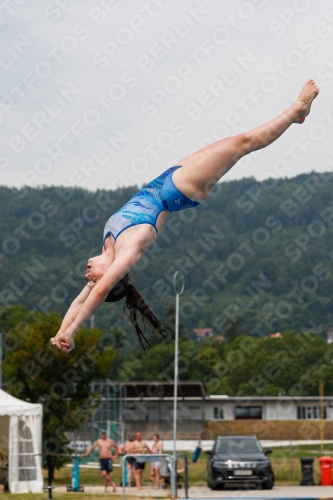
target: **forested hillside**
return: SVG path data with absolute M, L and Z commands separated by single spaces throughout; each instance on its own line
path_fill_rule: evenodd
M 333 212 L 332 201 L 333 173 L 317 174 L 312 173 L 290 179 L 270 180 L 260 184 L 252 178 L 219 184 L 207 201 L 196 208 L 170 215 L 160 236 L 133 272 L 132 281 L 151 303 L 157 315 L 163 318 L 175 301 L 171 283 L 174 272 L 179 269 L 185 274 L 185 291 L 181 299 L 181 320 L 188 334 L 195 327 L 212 327 L 215 332 L 233 336 L 236 327 L 242 332 L 256 336 L 265 336 L 272 332 L 294 329 L 314 329 L 322 336 L 333 324 L 331 298 L 333 286 Z M 90 192 L 79 189 L 53 187 L 15 190 L 0 186 L 1 213 L 0 228 L 1 252 L 0 256 L 1 276 L 0 305 L 19 304 L 45 312 L 52 309 L 62 313 L 84 284 L 84 273 L 87 258 L 101 251 L 103 228 L 108 217 L 125 203 L 136 192 L 137 187 L 113 191 Z M 95 324 L 103 329 L 123 325 L 122 306 L 118 304 L 104 304 L 96 316 Z M 132 329 L 125 328 L 132 337 Z
M 6 386 L 12 394 L 22 399 L 27 398 L 32 402 L 44 402 L 44 414 L 59 417 L 58 404 L 61 399 L 67 410 L 74 411 L 76 407 L 68 407 L 67 402 L 68 393 L 73 394 L 71 380 L 82 381 L 79 392 L 75 389 L 75 404 L 87 396 L 87 381 L 97 376 L 119 381 L 140 380 L 155 380 L 159 381 L 174 380 L 174 341 L 160 343 L 155 337 L 154 349 L 142 350 L 137 342 L 129 343 L 129 337 L 123 335 L 121 330 L 102 331 L 97 328 L 81 330 L 75 339 L 76 346 L 69 356 L 49 346 L 48 340 L 59 328 L 61 320 L 58 314 L 31 313 L 23 306 L 5 306 L 0 308 L 0 332 L 8 332 L 4 340 L 4 378 Z M 261 338 L 240 334 L 221 343 L 217 337 L 206 338 L 199 342 L 186 338 L 183 328 L 181 328 L 178 363 L 180 380 L 201 380 L 208 394 L 227 394 L 231 396 L 271 396 L 275 395 L 304 396 L 317 396 L 319 380 L 324 382 L 326 395 L 333 393 L 333 344 L 327 344 L 326 340 L 311 332 L 285 331 L 282 336 Z M 88 405 L 84 409 L 84 417 L 93 407 Z M 61 390 L 61 394 L 57 395 L 55 387 Z M 126 355 L 123 348 L 132 350 Z M 73 418 L 69 422 L 78 421 Z

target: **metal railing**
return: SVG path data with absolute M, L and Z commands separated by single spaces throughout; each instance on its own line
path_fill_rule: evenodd
M 167 458 L 170 462 L 171 466 L 170 471 L 170 480 L 171 492 L 175 492 L 174 496 L 176 499 L 177 493 L 177 459 L 182 458 L 184 462 L 184 484 L 185 498 L 188 498 L 188 464 L 187 457 L 184 453 L 176 454 L 176 461 L 174 461 L 174 456 L 169 454 L 164 453 L 162 454 L 127 454 L 122 457 L 122 500 L 125 500 L 126 496 L 125 483 L 125 462 L 127 458 L 132 458 L 139 459 L 138 462 L 152 462 L 156 461 L 156 458 Z
M 37 454 L 32 455 L 35 456 L 46 456 L 47 458 L 48 480 L 48 484 L 47 486 L 43 486 L 43 489 L 48 491 L 48 499 L 53 499 L 52 492 L 52 490 L 56 487 L 52 485 L 52 481 L 54 468 L 54 464 L 52 458 L 53 456 L 57 456 L 66 457 L 74 459 L 80 458 L 80 455 L 76 454 L 59 454 L 53 453 L 55 454 L 47 453 L 39 453 Z M 80 486 L 79 485 L 78 489 L 72 490 L 67 490 L 70 491 L 78 491 L 83 492 L 84 488 Z M 78 472 L 78 481 L 79 479 L 79 470 Z M 76 464 L 77 467 L 79 467 L 79 464 Z M 73 481 L 73 476 L 72 479 Z
M 175 468 L 177 469 L 177 463 L 178 458 L 183 458 L 184 464 L 184 484 L 185 498 L 188 498 L 188 491 L 189 487 L 188 482 L 188 462 L 186 454 L 182 453 L 180 453 L 176 455 L 176 459 Z M 176 471 L 176 478 L 177 476 L 177 470 Z M 177 489 L 176 487 L 175 491 L 177 492 Z M 177 497 L 177 493 L 175 495 L 175 497 Z
M 173 456 L 169 454 L 164 453 L 162 454 L 127 454 L 122 457 L 122 500 L 125 500 L 126 495 L 125 484 L 125 462 L 127 458 L 135 458 L 139 462 L 143 463 L 148 462 L 153 462 L 157 460 L 155 459 L 162 458 L 169 458 L 171 465 L 170 477 L 171 481 L 171 490 L 174 491 L 175 487 L 174 483 L 175 481 L 175 476 L 174 472 L 175 468 L 174 460 Z

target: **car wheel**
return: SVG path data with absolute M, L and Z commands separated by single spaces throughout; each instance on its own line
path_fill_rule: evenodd
M 207 482 L 207 486 L 212 490 L 215 490 L 216 488 L 217 487 L 211 484 L 212 483 Z
M 263 483 L 262 487 L 264 488 L 262 489 L 269 490 L 273 489 L 274 485 L 274 481 L 269 481 L 265 483 Z
M 212 483 L 207 482 L 207 486 L 212 490 L 220 490 L 224 487 L 224 483 L 219 483 L 216 485 L 210 484 Z

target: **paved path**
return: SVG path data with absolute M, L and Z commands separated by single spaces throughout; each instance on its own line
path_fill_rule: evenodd
M 204 486 L 193 486 L 189 488 L 189 497 L 197 499 L 210 499 L 219 498 L 237 500 L 249 498 L 269 499 L 271 498 L 298 499 L 329 499 L 333 500 L 333 487 L 313 486 L 310 487 L 290 485 L 276 485 L 274 489 L 269 491 L 265 490 L 249 490 L 227 489 L 219 491 L 213 491 Z M 134 488 L 126 488 L 126 494 L 130 496 L 135 496 L 143 498 L 170 498 L 170 490 L 156 490 L 152 488 L 146 487 L 142 490 L 138 490 Z M 101 486 L 85 486 L 85 493 L 102 494 L 105 489 Z M 66 492 L 66 487 L 55 487 L 54 492 Z M 184 489 L 178 490 L 178 498 L 184 498 Z M 122 494 L 122 488 L 117 486 L 117 494 Z M 112 493 L 109 497 L 112 498 Z
M 310 487 L 301 486 L 277 485 L 271 490 L 244 490 L 232 489 L 217 491 L 213 491 L 206 487 L 191 487 L 189 490 L 189 498 L 216 498 L 233 499 L 256 498 L 264 499 L 265 498 L 286 498 L 290 499 L 301 498 L 309 498 L 324 499 L 333 498 L 333 487 L 314 486 Z

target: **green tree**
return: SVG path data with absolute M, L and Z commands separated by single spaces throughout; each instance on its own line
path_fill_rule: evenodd
M 225 340 L 229 342 L 233 342 L 237 337 L 245 333 L 242 330 L 242 321 L 238 319 L 230 324 L 230 326 L 226 332 L 224 334 Z
M 30 320 L 31 322 L 31 314 L 25 306 L 21 305 L 11 305 L 9 306 L 0 307 L 0 332 L 7 332 L 11 329 L 15 327 L 19 323 L 26 322 Z
M 321 378 L 325 383 L 325 390 L 328 395 L 333 391 L 333 368 L 332 364 L 333 354 L 333 347 L 314 333 L 303 333 L 295 331 L 290 332 L 283 332 L 283 338 L 255 338 L 247 336 L 242 336 L 227 344 L 224 356 L 219 365 L 212 368 L 212 372 L 216 374 L 215 387 L 217 393 L 224 393 L 227 386 L 229 395 L 248 396 L 272 396 L 282 394 L 293 396 L 313 396 L 318 395 L 318 385 Z
M 3 364 L 4 374 L 8 392 L 14 396 L 35 403 L 42 403 L 44 415 L 43 420 L 43 453 L 64 453 L 65 447 L 68 443 L 67 432 L 72 431 L 86 422 L 98 405 L 99 395 L 91 393 L 89 386 L 90 382 L 95 379 L 105 379 L 110 375 L 112 363 L 115 357 L 115 351 L 109 346 L 101 348 L 101 342 L 102 333 L 96 328 L 92 330 L 82 329 L 75 339 L 76 347 L 69 355 L 51 346 L 49 339 L 57 333 L 61 322 L 59 315 L 52 313 L 48 315 L 37 314 L 37 321 L 22 328 L 14 328 L 8 332 L 8 343 L 12 348 L 7 348 Z M 58 459 L 57 466 L 62 463 Z
M 281 395 L 298 396 L 317 396 L 319 380 L 323 380 L 325 384 L 325 394 L 331 394 L 333 390 L 333 344 L 328 344 L 315 333 L 291 331 L 284 332 L 282 338 L 261 338 L 242 335 L 229 342 L 219 342 L 213 338 L 206 339 L 199 343 L 190 340 L 179 340 L 179 380 L 202 380 L 208 394 L 225 394 L 231 396 L 276 396 Z M 119 379 L 124 380 L 135 378 L 142 380 L 174 380 L 174 342 L 159 345 L 153 349 L 147 349 L 146 353 L 135 351 L 125 359 L 119 373 Z
M 133 377 L 132 373 L 135 373 L 135 378 L 142 380 L 174 380 L 174 353 L 175 343 L 172 341 L 155 346 L 154 349 L 147 349 L 145 354 L 143 351 L 134 351 L 125 361 L 122 368 L 119 373 L 121 380 L 128 380 Z M 192 340 L 179 339 L 179 380 L 202 380 L 209 376 L 214 365 L 220 361 L 217 349 L 203 342 L 199 343 Z
M 166 311 L 163 323 L 168 330 L 169 331 L 174 335 L 175 335 L 175 308 L 174 306 L 170 306 Z M 179 339 L 189 339 L 190 336 L 185 324 L 182 321 L 180 317 L 179 319 L 179 323 L 178 327 Z

